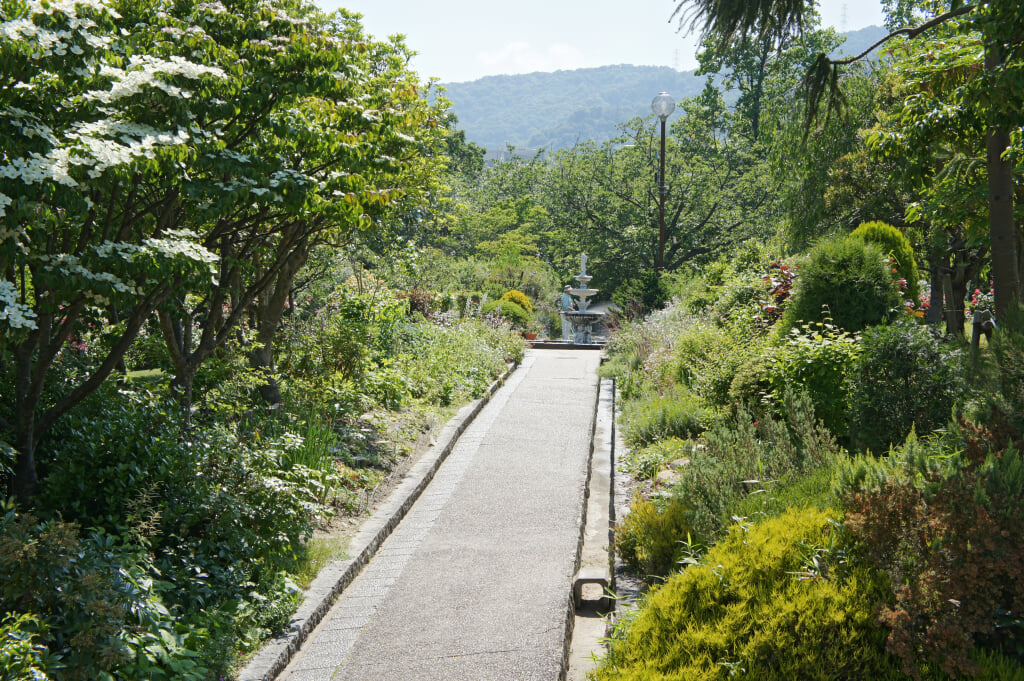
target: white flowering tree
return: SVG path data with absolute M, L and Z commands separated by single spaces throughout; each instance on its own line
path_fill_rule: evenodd
M 0 437 L 18 452 L 11 489 L 24 500 L 36 487 L 34 451 L 40 439 L 60 416 L 97 388 L 119 364 L 147 319 L 157 311 L 185 403 L 191 400 L 191 383 L 200 365 L 248 320 L 251 359 L 272 376 L 272 343 L 294 278 L 313 248 L 377 231 L 399 196 L 406 207 L 423 191 L 410 179 L 428 163 L 439 142 L 441 110 L 423 100 L 401 42 L 371 42 L 354 19 L 343 13 L 327 16 L 305 3 L 270 0 L 185 3 L 72 1 L 0 4 L 0 134 L 13 141 L 0 150 L 0 363 L 13 382 L 0 403 Z M 103 328 L 100 359 L 54 382 L 54 364 L 90 326 Z
M 0 155 L 0 355 L 5 383 L 0 415 L 0 436 L 17 451 L 11 490 L 25 500 L 36 486 L 34 453 L 40 438 L 54 422 L 104 381 L 119 363 L 148 316 L 178 288 L 209 273 L 217 255 L 203 247 L 196 235 L 173 227 L 165 218 L 172 206 L 157 203 L 116 201 L 109 187 L 132 188 L 140 173 L 166 171 L 187 156 L 194 128 L 177 101 L 207 93 L 224 75 L 221 70 L 182 59 L 137 54 L 114 28 L 120 14 L 104 0 L 0 2 L 0 135 L 5 141 Z M 55 361 L 89 324 L 105 326 L 106 338 L 101 359 L 83 372 L 63 376 L 58 387 L 52 379 Z
M 407 63 L 410 55 L 399 41 L 370 41 L 354 18 L 343 12 L 328 16 L 302 2 L 285 5 L 244 1 L 200 4 L 182 22 L 190 27 L 201 26 L 220 49 L 210 57 L 228 74 L 220 97 L 193 109 L 200 126 L 212 143 L 188 165 L 187 179 L 151 177 L 150 193 L 177 195 L 187 208 L 181 220 L 203 236 L 204 245 L 221 255 L 221 265 L 210 289 L 199 296 L 178 296 L 160 311 L 161 327 L 186 405 L 191 401 L 191 382 L 202 363 L 232 338 L 242 337 L 253 365 L 266 373 L 265 397 L 270 403 L 281 400 L 273 378 L 273 342 L 297 274 L 316 246 L 342 245 L 361 235 L 379 232 L 384 218 L 397 208 L 419 200 L 428 183 L 414 173 L 429 162 L 441 141 L 443 109 L 427 104 Z

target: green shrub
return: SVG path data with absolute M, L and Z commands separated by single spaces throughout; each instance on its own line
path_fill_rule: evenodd
M 405 326 L 399 344 L 400 354 L 393 369 L 404 378 L 413 397 L 442 406 L 477 398 L 506 368 L 506 362 L 518 362 L 522 357 L 525 346 L 521 336 L 512 332 L 508 325 L 503 323 L 491 325 L 479 319 L 465 318 L 449 326 L 423 321 Z
M 864 330 L 860 355 L 851 374 L 851 440 L 859 449 L 869 449 L 877 453 L 886 451 L 890 444 L 899 444 L 914 427 L 920 435 L 942 427 L 951 419 L 953 406 L 964 390 L 961 352 L 947 342 L 936 338 L 928 327 L 908 321 Z
M 859 337 L 827 323 L 807 323 L 792 329 L 778 346 L 768 349 L 765 356 L 766 378 L 772 390 L 769 402 L 776 402 L 776 396 L 795 388 L 805 390 L 814 404 L 815 415 L 838 437 L 846 436 L 848 430 L 849 388 L 848 378 L 860 353 Z
M 1007 430 L 962 422 L 957 433 L 920 440 L 913 436 L 878 463 L 866 456 L 853 461 L 837 474 L 837 486 L 846 496 L 847 524 L 861 546 L 866 560 L 891 576 L 893 600 L 879 614 L 890 630 L 886 648 L 902 660 L 908 672 L 931 668 L 958 677 L 979 672 L 978 647 L 1019 657 L 1024 645 L 1024 630 L 1018 613 L 1024 611 L 1024 537 L 1019 530 L 1024 523 L 1024 456 L 1019 443 L 1013 443 Z
M 902 307 L 898 289 L 888 270 L 884 255 L 878 246 L 857 239 L 834 238 L 819 241 L 800 268 L 792 301 L 783 316 L 779 329 L 783 334 L 803 322 L 824 321 L 829 320 L 848 332 L 858 332 L 867 326 L 877 324 L 893 318 Z
M 60 668 L 59 659 L 50 653 L 45 643 L 45 638 L 48 632 L 46 625 L 35 616 L 27 614 L 17 615 L 6 613 L 0 620 L 0 678 L 4 681 L 45 681 Z
M 30 645 L 34 663 L 46 664 L 48 675 L 57 681 L 84 681 L 104 677 L 117 680 L 152 679 L 156 681 L 176 679 L 200 681 L 209 672 L 197 663 L 187 645 L 199 643 L 202 634 L 194 635 L 165 605 L 162 596 L 168 586 L 160 580 L 160 572 L 144 552 L 98 530 L 83 535 L 75 524 L 54 520 L 43 521 L 30 514 L 21 513 L 12 505 L 3 505 L 0 521 L 0 612 L 28 614 L 17 626 L 25 634 L 34 621 L 46 624 L 21 643 Z M 43 653 L 35 646 L 45 645 L 50 653 Z M 61 658 L 58 664 L 53 664 L 50 655 Z
M 613 633 L 609 654 L 593 675 L 597 681 L 684 681 L 726 679 L 734 675 L 757 681 L 892 679 L 894 662 L 882 647 L 886 632 L 874 622 L 876 607 L 888 598 L 885 575 L 846 565 L 847 540 L 827 511 L 805 508 L 747 527 L 734 527 L 724 540 L 709 550 L 699 563 L 670 578 L 647 598 L 636 617 Z
M 920 274 L 914 257 L 913 248 L 910 242 L 898 228 L 881 221 L 873 221 L 860 224 L 850 236 L 879 246 L 883 254 L 887 255 L 892 259 L 892 263 L 897 275 L 906 281 L 906 297 L 916 302 L 920 293 L 919 288 Z
M 676 570 L 682 554 L 682 543 L 690 533 L 688 519 L 689 509 L 677 499 L 664 500 L 659 505 L 652 501 L 643 501 L 638 497 L 632 501 L 629 512 L 615 529 L 615 545 L 617 554 L 633 572 L 649 582 L 659 582 Z
M 624 407 L 622 417 L 624 439 L 630 447 L 642 447 L 666 438 L 694 438 L 701 434 L 712 422 L 715 413 L 703 405 L 699 397 L 681 387 L 665 397 L 657 396 L 627 402 Z
M 501 296 L 500 300 L 504 300 L 512 302 L 524 309 L 528 313 L 532 314 L 534 311 L 534 307 L 532 301 L 522 292 L 515 290 L 509 290 Z
M 638 318 L 649 312 L 663 307 L 670 298 L 668 280 L 652 270 L 645 270 L 624 280 L 612 293 L 612 299 L 630 318 Z
M 702 543 L 710 543 L 725 529 L 742 499 L 776 484 L 788 484 L 796 477 L 830 464 L 840 450 L 829 432 L 814 419 L 813 406 L 806 394 L 799 393 L 784 397 L 782 419 L 766 418 L 756 421 L 745 411 L 740 410 L 734 418 L 717 423 L 704 434 L 705 445 L 695 447 L 690 456 L 691 462 L 680 471 L 680 481 L 673 489 L 673 495 L 690 509 L 690 523 L 695 536 Z
M 168 607 L 176 607 L 179 622 L 203 633 L 197 645 L 203 664 L 218 672 L 230 667 L 239 642 L 250 642 L 287 622 L 287 613 L 296 606 L 296 592 L 282 579 L 282 572 L 295 566 L 312 531 L 312 517 L 322 509 L 317 503 L 322 476 L 299 464 L 283 470 L 290 438 L 257 446 L 259 428 L 252 438 L 240 438 L 224 424 L 212 425 L 195 422 L 189 431 L 175 421 L 177 406 L 153 394 L 110 383 L 89 398 L 57 425 L 54 435 L 38 451 L 46 472 L 37 500 L 40 511 L 58 512 L 81 523 L 124 538 L 141 534 L 165 589 L 160 594 Z
M 496 300 L 485 304 L 482 309 L 482 314 L 497 316 L 507 321 L 515 327 L 520 329 L 524 328 L 530 322 L 530 314 L 521 306 L 509 300 Z
M 731 330 L 696 320 L 679 331 L 671 344 L 673 381 L 687 387 L 711 404 L 717 406 L 727 406 L 730 402 L 730 385 L 740 366 L 755 352 L 757 346 L 736 336 Z

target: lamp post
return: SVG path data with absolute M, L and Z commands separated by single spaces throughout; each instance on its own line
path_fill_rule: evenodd
M 667 238 L 665 224 L 665 202 L 667 190 L 665 179 L 666 133 L 666 119 L 674 112 L 675 104 L 671 95 L 663 91 L 654 98 L 651 105 L 653 113 L 660 119 L 660 152 L 659 161 L 660 165 L 658 178 L 659 186 L 659 243 L 655 267 L 658 272 L 664 271 L 664 258 L 665 246 Z

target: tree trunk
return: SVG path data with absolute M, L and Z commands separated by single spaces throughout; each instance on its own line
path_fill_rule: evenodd
M 1011 306 L 1020 300 L 1020 260 L 1018 256 L 1018 235 L 1014 212 L 1014 186 L 1012 164 L 1004 156 L 1010 144 L 1009 136 L 1002 126 L 991 126 L 987 132 L 986 147 L 986 161 L 988 182 L 989 228 L 992 278 L 994 289 L 994 302 L 997 324 L 1006 319 Z M 985 57 L 985 69 L 990 72 L 999 67 L 1001 60 L 998 45 L 991 44 L 986 46 Z
M 930 281 L 930 297 L 926 320 L 929 325 L 936 325 L 943 320 L 943 278 L 941 274 L 940 263 L 938 259 L 933 257 L 929 259 Z
M 260 393 L 265 402 L 270 405 L 280 404 L 283 400 L 279 386 L 276 381 L 273 351 L 273 343 L 282 318 L 287 308 L 287 304 L 296 275 L 308 259 L 308 245 L 303 241 L 294 251 L 278 272 L 274 285 L 268 295 L 258 300 L 256 345 L 248 353 L 250 366 L 260 371 L 266 380 L 259 388 Z

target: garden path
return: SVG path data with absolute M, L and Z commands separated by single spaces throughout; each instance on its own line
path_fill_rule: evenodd
M 355 581 L 345 591 L 278 680 L 282 681 L 375 680 L 555 681 L 564 670 L 572 580 L 578 551 L 598 384 L 599 353 L 586 350 L 528 350 L 522 364 L 472 422 L 420 498 Z

